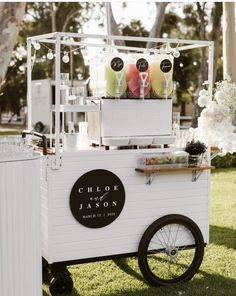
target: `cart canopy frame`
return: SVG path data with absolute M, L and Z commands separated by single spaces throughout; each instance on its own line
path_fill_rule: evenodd
M 63 32 L 56 32 L 52 33 L 35 36 L 27 38 L 27 95 L 28 117 L 28 130 L 32 130 L 32 85 L 31 87 L 32 79 L 32 45 L 36 42 L 48 44 L 54 44 L 55 48 L 55 60 L 54 58 L 55 66 L 55 153 L 54 168 L 59 170 L 61 161 L 60 150 L 60 88 L 61 80 L 60 82 L 61 62 L 61 46 L 66 45 L 66 46 L 89 47 L 113 48 L 118 50 L 122 50 L 144 52 L 155 52 L 157 48 L 150 48 L 150 49 L 138 47 L 114 45 L 115 40 L 134 41 L 145 41 L 143 42 L 151 41 L 157 43 L 164 43 L 177 44 L 179 51 L 182 51 L 206 47 L 209 51 L 208 73 L 209 95 L 212 99 L 213 85 L 213 74 L 214 52 L 214 42 L 212 41 L 178 39 L 164 38 L 153 38 L 145 37 L 108 35 L 86 34 Z M 99 42 L 92 43 L 85 39 L 93 39 L 96 41 L 102 40 L 106 42 L 102 44 Z

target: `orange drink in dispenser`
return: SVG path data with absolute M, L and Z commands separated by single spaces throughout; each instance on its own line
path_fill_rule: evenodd
M 154 54 L 151 59 L 150 66 L 150 76 L 152 91 L 152 96 L 155 97 L 168 98 L 171 94 L 173 90 L 173 61 L 174 59 L 172 55 L 168 54 Z

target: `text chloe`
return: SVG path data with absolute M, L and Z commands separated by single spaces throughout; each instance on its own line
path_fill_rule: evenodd
M 110 186 L 106 185 L 108 186 L 106 186 L 100 187 L 102 186 L 90 187 L 84 188 L 82 187 L 78 189 L 78 193 L 82 194 L 83 193 L 97 193 L 102 192 L 117 191 L 119 190 L 118 185 Z

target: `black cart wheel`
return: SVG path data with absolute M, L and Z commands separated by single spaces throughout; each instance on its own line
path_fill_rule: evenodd
M 73 282 L 70 276 L 61 274 L 53 278 L 52 279 L 49 286 L 49 290 L 52 296 L 66 296 L 71 294 L 73 289 Z
M 141 240 L 138 251 L 138 260 L 140 269 L 143 275 L 150 284 L 158 286 L 161 285 L 165 286 L 186 281 L 191 279 L 200 267 L 204 253 L 204 242 L 202 234 L 198 226 L 190 219 L 185 216 L 174 214 L 165 216 L 157 220 L 148 227 Z

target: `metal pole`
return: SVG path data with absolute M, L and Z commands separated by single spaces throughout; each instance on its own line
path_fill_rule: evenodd
M 59 155 L 60 143 L 60 83 L 60 76 L 61 56 L 61 39 L 60 35 L 56 35 L 56 40 L 55 55 L 56 53 L 55 62 L 55 149 L 56 157 L 60 156 Z
M 32 79 L 31 75 L 32 69 L 31 70 L 32 65 L 31 58 L 31 40 L 27 39 L 27 129 L 30 130 L 32 129 Z
M 73 79 L 74 81 L 73 72 L 74 65 L 73 61 L 74 63 L 73 59 L 73 55 L 72 46 L 70 46 L 70 72 L 71 86 L 75 85 L 74 84 Z
M 212 43 L 209 46 L 209 56 L 208 71 L 208 75 L 209 89 L 209 93 L 210 99 L 212 99 L 214 83 L 213 79 L 214 81 L 213 73 L 214 75 L 214 42 L 210 42 Z

